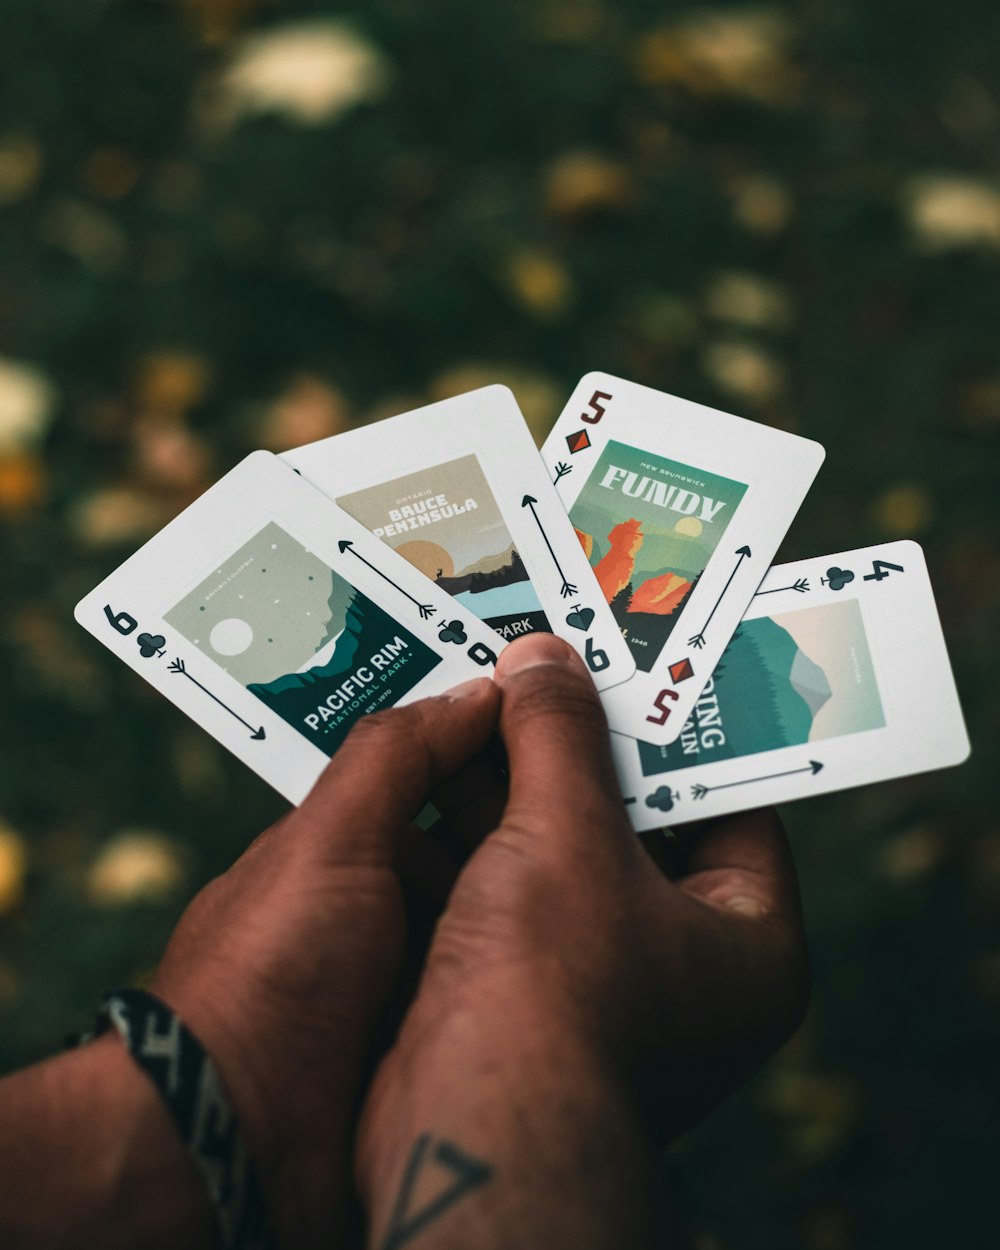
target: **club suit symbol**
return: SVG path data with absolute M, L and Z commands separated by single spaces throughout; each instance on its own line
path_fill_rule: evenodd
M 661 785 L 658 789 L 648 796 L 645 801 L 647 807 L 664 812 L 670 812 L 680 797 L 679 793 L 671 790 L 669 786 Z
M 456 619 L 451 621 L 442 623 L 439 634 L 439 640 L 446 643 L 463 644 L 467 639 L 467 635 L 461 621 Z
M 163 655 L 166 641 L 165 637 L 161 635 L 151 635 L 147 632 L 140 634 L 136 640 L 140 650 L 140 655 L 144 658 L 150 658 L 156 654 Z
M 829 585 L 833 591 L 839 591 L 849 584 L 855 579 L 854 571 L 841 569 L 837 566 L 832 566 L 826 572 L 826 577 L 820 579 L 823 585 Z

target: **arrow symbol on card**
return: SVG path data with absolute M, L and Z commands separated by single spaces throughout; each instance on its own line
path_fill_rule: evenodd
M 803 577 L 789 585 L 768 590 L 758 590 L 754 597 L 789 591 L 794 591 L 800 593 L 807 593 L 810 589 L 808 579 Z
M 522 508 L 527 507 L 529 508 L 541 534 L 562 582 L 560 593 L 564 598 L 577 594 L 577 587 L 567 580 L 554 550 L 535 509 L 538 499 L 526 494 L 522 500 Z
M 258 741 L 266 739 L 265 727 L 261 726 L 256 728 L 199 681 L 189 672 L 184 661 L 178 657 L 168 665 L 168 672 L 175 674 L 179 674 L 184 676 L 238 721 L 251 731 L 251 738 Z
M 721 604 L 744 560 L 751 557 L 752 553 L 749 546 L 743 546 L 734 553 L 739 557 L 723 589 L 704 624 L 701 630 L 688 640 L 688 645 L 700 650 L 705 646 L 705 634 L 718 608 Z
M 337 544 L 341 553 L 348 552 L 363 563 L 417 607 L 421 619 L 426 620 L 436 613 L 437 609 L 431 605 L 423 604 L 378 568 L 354 550 L 353 543 L 349 540 L 342 540 Z
M 820 761 L 811 760 L 806 767 L 786 771 L 773 774 L 754 777 L 739 781 L 716 786 L 706 786 L 699 784 L 692 785 L 692 798 L 697 799 L 702 799 L 710 792 L 732 788 L 761 781 L 804 773 L 810 773 L 815 776 L 824 766 Z

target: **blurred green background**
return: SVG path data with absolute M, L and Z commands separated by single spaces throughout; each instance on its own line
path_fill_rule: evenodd
M 687 1142 L 669 1167 L 701 1250 L 992 1245 L 1000 1022 L 1000 828 L 994 814 L 1000 563 L 997 522 L 1000 416 L 1000 11 L 993 1 L 816 0 L 761 6 L 582 0 L 368 0 L 363 4 L 213 0 L 3 0 L 0 11 L 0 661 L 0 1069 L 40 1058 L 88 1018 L 100 990 L 150 969 L 184 901 L 283 808 L 279 799 L 73 624 L 73 603 L 222 472 L 255 447 L 279 450 L 490 381 L 509 382 L 541 437 L 581 373 L 597 367 L 823 441 L 829 457 L 781 555 L 806 556 L 904 536 L 925 544 L 976 752 L 964 768 L 791 806 L 785 811 L 800 865 L 815 969 L 815 1000 L 802 1034 L 744 1091 Z

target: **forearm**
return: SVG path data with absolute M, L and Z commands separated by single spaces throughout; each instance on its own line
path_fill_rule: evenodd
M 114 1037 L 108 1037 L 0 1080 L 0 1244 L 30 1250 L 74 1250 L 80 1248 L 167 1250 L 182 1245 L 188 1250 L 208 1250 L 213 1244 L 212 1215 L 204 1185 L 185 1151 L 156 1090 Z
M 627 1097 L 600 1061 L 571 1039 L 555 1040 L 519 1027 L 517 1038 L 484 1038 L 471 1020 L 467 1047 L 452 1032 L 448 1046 L 432 1056 L 422 1047 L 419 1066 L 410 1072 L 403 1058 L 372 1105 L 362 1129 L 358 1163 L 358 1182 L 369 1217 L 369 1250 L 452 1250 L 505 1250 L 514 1243 L 522 1250 L 597 1250 L 612 1245 L 618 1250 L 645 1250 L 652 1238 L 648 1153 Z

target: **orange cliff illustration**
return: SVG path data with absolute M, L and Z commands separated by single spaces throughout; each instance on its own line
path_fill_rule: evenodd
M 640 521 L 631 519 L 615 526 L 608 536 L 610 548 L 593 570 L 609 604 L 632 581 L 636 558 L 644 540 Z M 646 580 L 634 589 L 627 611 L 631 613 L 644 613 L 658 615 L 671 615 L 690 588 L 690 583 L 678 573 L 668 572 Z M 576 529 L 577 536 L 589 560 L 594 546 L 593 536 Z
M 608 536 L 610 546 L 608 551 L 595 567 L 594 571 L 605 597 L 609 603 L 629 584 L 634 570 L 635 560 L 644 540 L 640 521 L 632 519 L 616 525 Z
M 660 576 L 648 579 L 635 591 L 627 609 L 629 613 L 640 612 L 661 615 L 671 615 L 690 588 L 690 583 L 683 577 L 675 573 L 668 572 Z

